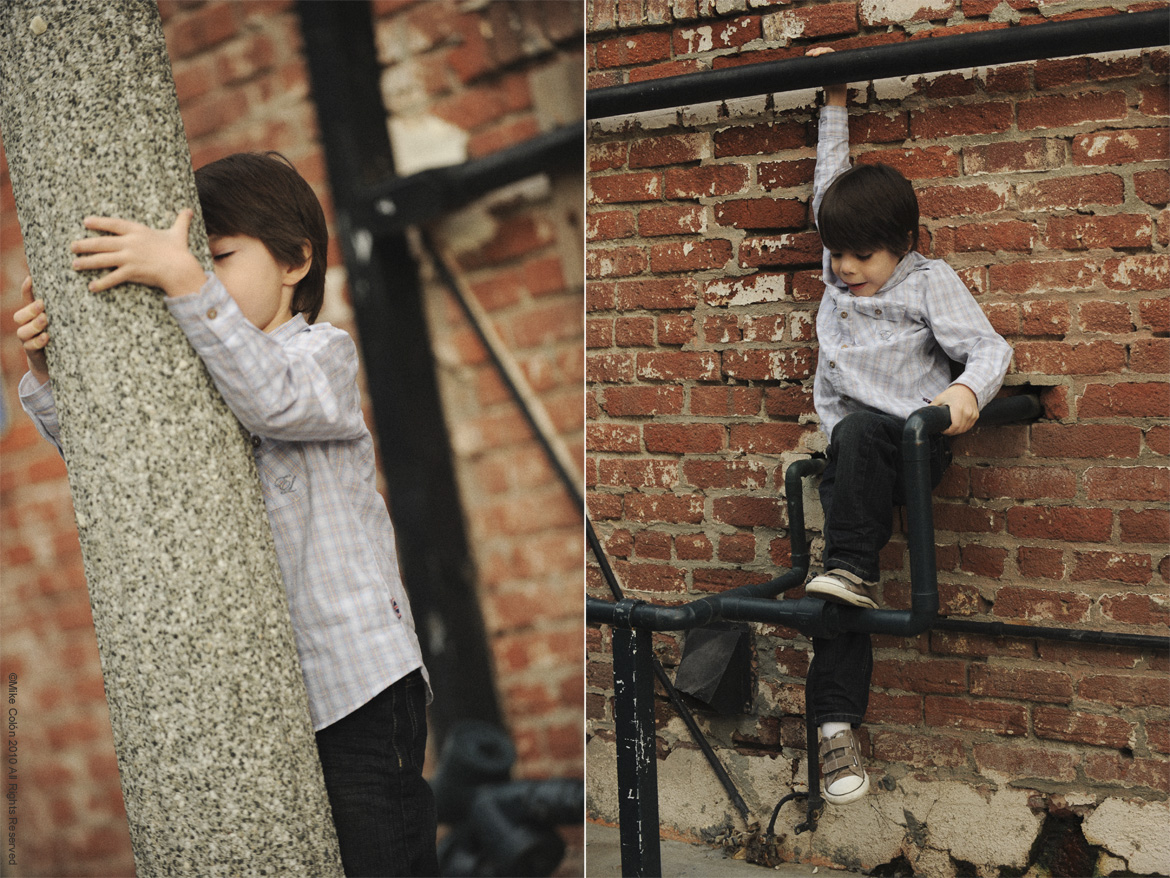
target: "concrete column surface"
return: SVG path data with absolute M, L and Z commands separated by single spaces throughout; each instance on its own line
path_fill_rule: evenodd
M 51 323 L 49 365 L 90 595 L 138 875 L 342 875 L 340 858 L 316 749 L 285 596 L 251 450 L 244 435 L 155 289 L 126 285 L 95 296 L 70 266 L 69 241 L 82 236 L 85 215 L 116 215 L 163 229 L 173 222 L 180 208 L 199 206 L 158 9 L 150 0 L 4 0 L 0 5 L 0 121 L 35 293 L 45 300 Z M 211 266 L 201 218 L 192 230 L 192 250 L 206 267 Z

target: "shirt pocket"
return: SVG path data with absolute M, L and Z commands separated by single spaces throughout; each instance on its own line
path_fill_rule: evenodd
M 262 448 L 257 458 L 257 463 L 266 507 L 271 512 L 300 503 L 307 491 L 304 461 L 291 443 L 282 443 L 266 438 L 267 448 Z
M 875 301 L 871 299 L 857 299 L 854 304 L 859 324 L 864 327 L 864 334 L 868 337 L 867 342 L 880 344 L 890 342 L 913 330 L 918 324 L 907 306 L 896 302 L 882 301 Z

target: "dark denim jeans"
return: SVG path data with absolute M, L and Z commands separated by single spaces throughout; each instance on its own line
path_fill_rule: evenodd
M 905 419 L 869 411 L 852 413 L 835 426 L 828 451 L 828 463 L 821 479 L 820 494 L 825 521 L 824 569 L 844 568 L 870 582 L 879 580 L 879 554 L 892 535 L 894 506 L 904 503 L 903 486 L 902 435 Z M 814 653 L 807 679 L 811 692 L 811 708 L 815 723 L 846 722 L 859 726 L 867 709 L 872 668 L 872 648 L 869 634 L 846 632 L 834 638 L 813 638 Z M 949 440 L 939 435 L 931 438 L 931 484 L 936 486 L 950 461 Z
M 437 876 L 436 815 L 433 793 L 422 775 L 426 744 L 426 683 L 418 670 L 399 680 L 356 711 L 315 734 L 346 876 Z

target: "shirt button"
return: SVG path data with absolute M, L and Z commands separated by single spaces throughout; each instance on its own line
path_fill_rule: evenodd
M 846 311 L 842 311 L 841 313 L 840 311 L 840 316 L 843 320 L 844 319 L 848 317 L 848 312 Z
M 206 315 L 207 319 L 212 320 L 216 319 L 218 315 L 217 309 L 212 308 L 207 311 Z
M 882 315 L 882 311 L 879 307 L 878 309 L 875 309 L 875 314 L 876 316 L 880 316 Z
M 259 448 L 262 443 L 261 437 L 257 435 L 253 435 L 251 438 L 251 443 L 253 448 Z
M 834 369 L 836 365 L 835 361 L 829 361 L 829 367 Z

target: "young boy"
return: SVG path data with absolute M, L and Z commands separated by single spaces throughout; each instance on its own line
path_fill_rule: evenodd
M 995 331 L 957 274 L 944 261 L 928 259 L 917 252 L 919 211 L 913 187 L 898 171 L 879 164 L 850 168 L 845 85 L 827 87 L 820 122 L 813 209 L 823 246 L 825 293 L 817 315 L 819 358 L 814 384 L 814 405 L 831 445 L 819 490 L 825 519 L 824 572 L 806 584 L 806 594 L 839 603 L 874 609 L 879 553 L 892 534 L 894 504 L 902 502 L 901 431 L 911 412 L 927 404 L 950 407 L 951 423 L 944 436 L 961 434 L 975 425 L 980 409 L 998 392 L 1013 351 Z M 825 800 L 842 805 L 865 796 L 869 785 L 855 734 L 866 712 L 872 667 L 870 635 L 850 632 L 834 638 L 813 638 L 814 654 L 808 676 L 814 720 L 820 727 Z M 937 485 L 950 459 L 948 439 L 935 435 L 931 447 L 932 482 Z M 965 366 L 958 378 L 951 380 L 950 359 Z M 832 50 L 824 48 L 808 52 L 816 56 Z
M 425 707 L 431 695 L 407 598 L 398 570 L 394 534 L 384 501 L 376 491 L 373 443 L 362 416 L 355 346 L 346 332 L 315 321 L 323 300 L 327 237 L 323 212 L 311 188 L 281 155 L 237 154 L 203 167 L 195 174 L 215 271 L 206 274 L 187 246 L 193 211 L 183 210 L 171 228 L 161 231 L 116 218 L 86 218 L 85 228 L 107 234 L 73 241 L 75 270 L 111 270 L 88 285 L 96 293 L 129 281 L 162 288 L 169 309 L 208 368 L 229 407 L 250 433 L 286 590 L 326 784 L 346 875 L 437 875 L 434 799 L 422 774 L 426 737 Z M 20 384 L 20 400 L 42 434 L 57 445 L 55 410 L 45 362 L 48 319 L 42 301 L 32 301 L 14 315 L 30 369 Z M 31 280 L 24 281 L 24 294 L 31 301 Z

